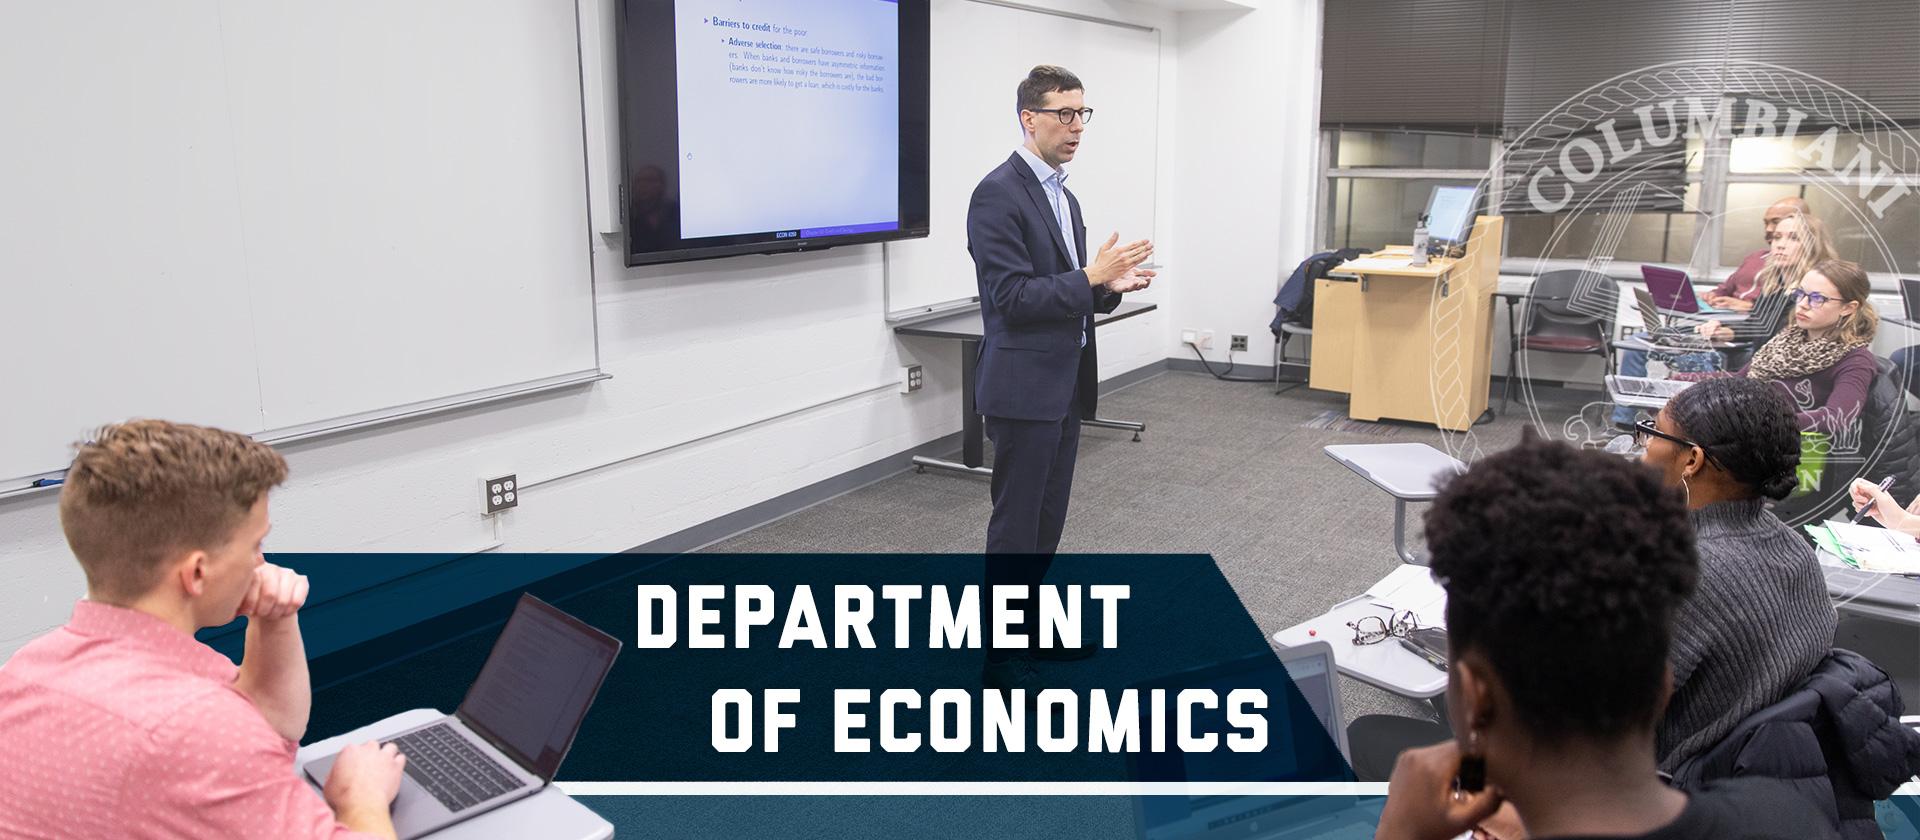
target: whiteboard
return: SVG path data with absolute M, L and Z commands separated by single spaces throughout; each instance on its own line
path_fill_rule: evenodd
M 0 138 L 0 332 L 17 350 L 0 372 L 0 398 L 9 404 L 0 443 L 0 479 L 64 469 L 71 443 L 93 426 L 134 416 L 157 416 L 262 434 L 594 369 L 596 361 L 575 5 L 547 0 L 285 2 L 281 0 L 207 0 L 148 3 L 78 1 L 0 4 L 0 102 L 7 102 L 9 129 Z
M 892 318 L 978 295 L 973 265 L 966 248 L 965 216 L 972 190 L 991 169 L 1004 162 L 1024 140 L 1015 107 L 1015 88 L 1035 64 L 1056 64 L 1075 72 L 1086 87 L 1086 104 L 1096 111 L 1074 160 L 1066 166 L 1069 187 L 1080 200 L 1092 251 L 1118 230 L 1123 242 L 1154 237 L 1156 165 L 1158 155 L 1160 35 L 1155 31 L 967 0 L 932 0 L 930 235 L 924 239 L 890 243 L 887 247 L 887 307 Z

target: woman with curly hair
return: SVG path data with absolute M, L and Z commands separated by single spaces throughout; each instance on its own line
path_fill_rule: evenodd
M 1652 470 L 1614 455 L 1531 439 L 1480 461 L 1442 489 L 1426 518 L 1426 532 L 1433 572 L 1445 589 L 1449 655 L 1448 711 L 1455 737 L 1399 755 L 1376 837 L 1397 840 L 1444 840 L 1470 830 L 1507 802 L 1533 838 L 1804 838 L 1837 836 L 1836 828 L 1815 804 L 1783 781 L 1758 778 L 1729 779 L 1689 793 L 1668 786 L 1658 774 L 1654 737 L 1668 696 L 1668 659 L 1675 615 L 1695 590 L 1699 570 L 1684 496 Z

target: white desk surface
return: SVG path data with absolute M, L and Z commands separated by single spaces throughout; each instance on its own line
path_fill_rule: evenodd
M 1444 475 L 1452 475 L 1464 469 L 1463 463 L 1425 443 L 1329 445 L 1323 448 L 1327 455 L 1396 498 L 1407 501 L 1426 501 L 1437 496 L 1436 479 Z
M 607 840 L 615 835 L 613 825 L 551 785 L 536 794 L 455 824 L 428 835 L 433 840 L 515 840 L 519 838 L 538 837 L 553 840 Z M 297 752 L 294 771 L 307 779 L 301 768 L 309 761 L 337 751 L 348 744 L 380 739 L 443 717 L 445 713 L 430 709 L 415 709 L 395 715 L 352 731 L 305 746 Z
M 1696 322 L 1708 320 L 1714 320 L 1726 324 L 1742 322 L 1748 320 L 1752 317 L 1750 312 L 1730 311 L 1700 312 L 1688 312 L 1656 306 L 1656 310 L 1666 319 L 1684 319 Z
M 1637 334 L 1627 337 L 1613 340 L 1613 347 L 1618 350 L 1639 350 L 1645 352 L 1657 352 L 1676 355 L 1726 350 L 1739 348 L 1739 345 L 1726 342 L 1714 342 L 1698 345 L 1684 346 L 1677 344 L 1657 344 L 1642 338 Z
M 1816 551 L 1830 596 L 1838 610 L 1892 622 L 1920 626 L 1920 580 L 1894 575 L 1861 571 L 1845 565 L 1840 559 L 1822 549 Z
M 1347 623 L 1369 615 L 1387 619 L 1394 610 L 1382 605 L 1388 600 L 1375 594 L 1395 589 L 1395 585 L 1413 575 L 1429 575 L 1424 568 L 1402 566 L 1358 596 L 1335 605 L 1324 614 L 1274 633 L 1272 639 L 1284 648 L 1325 640 L 1330 646 L 1339 672 L 1394 693 L 1417 699 L 1431 698 L 1446 691 L 1448 673 L 1401 646 L 1396 638 L 1369 645 L 1354 645 L 1354 632 Z M 1437 607 L 1430 603 L 1431 596 L 1443 597 L 1429 579 L 1424 577 L 1411 595 L 1403 588 L 1394 593 L 1402 600 L 1392 605 L 1401 608 L 1421 607 L 1423 613 L 1444 609 L 1444 600 Z M 1438 626 L 1432 615 L 1423 615 L 1422 626 Z

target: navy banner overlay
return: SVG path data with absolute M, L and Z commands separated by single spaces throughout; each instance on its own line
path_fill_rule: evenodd
M 761 837 L 857 840 L 1020 838 L 1132 840 L 1372 840 L 1385 798 L 1335 795 L 1214 797 L 1189 799 L 1169 796 L 1119 797 L 1079 796 L 586 796 L 577 798 L 617 827 L 616 837 Z M 1905 840 L 1913 835 L 1890 831 L 1889 838 Z
M 576 569 L 523 588 L 622 641 L 623 648 L 558 776 L 562 781 L 888 782 L 1351 781 L 1352 775 L 1309 697 L 1329 697 L 1331 673 L 1302 674 L 1304 695 L 1209 556 L 1200 555 L 1058 556 L 1026 604 L 985 583 L 979 555 L 765 555 L 489 556 L 506 566 Z M 314 658 L 316 695 L 308 740 L 324 738 L 412 708 L 456 709 L 520 593 L 516 591 Z M 350 638 L 357 622 L 393 627 L 395 604 L 379 600 L 381 613 L 355 609 L 351 580 L 389 568 L 434 568 L 422 555 L 275 555 L 269 559 L 312 576 L 317 600 L 303 615 L 309 639 Z M 1071 636 L 1074 627 L 1096 653 L 1078 661 L 1034 661 L 1018 692 L 982 685 L 985 644 L 1048 629 Z M 210 643 L 230 649 L 241 634 L 225 627 L 207 633 Z M 447 611 L 421 598 L 422 617 Z

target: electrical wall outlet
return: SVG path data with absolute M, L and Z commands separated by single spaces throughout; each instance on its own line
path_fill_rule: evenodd
M 1248 350 L 1248 344 L 1249 336 L 1241 334 L 1233 334 L 1230 339 L 1230 350 L 1237 352 L 1244 352 Z
M 923 367 L 917 364 L 903 366 L 900 393 L 907 394 L 917 392 L 923 387 L 924 381 Z
M 1181 340 L 1183 344 L 1190 344 L 1197 345 L 1199 340 L 1197 330 L 1190 329 L 1183 329 L 1181 335 Z
M 1211 349 L 1214 334 L 1212 330 L 1201 330 L 1199 336 L 1199 346 L 1203 349 Z
M 518 486 L 517 475 L 510 474 L 505 476 L 487 479 L 482 482 L 483 499 L 486 514 L 491 515 L 518 505 Z

